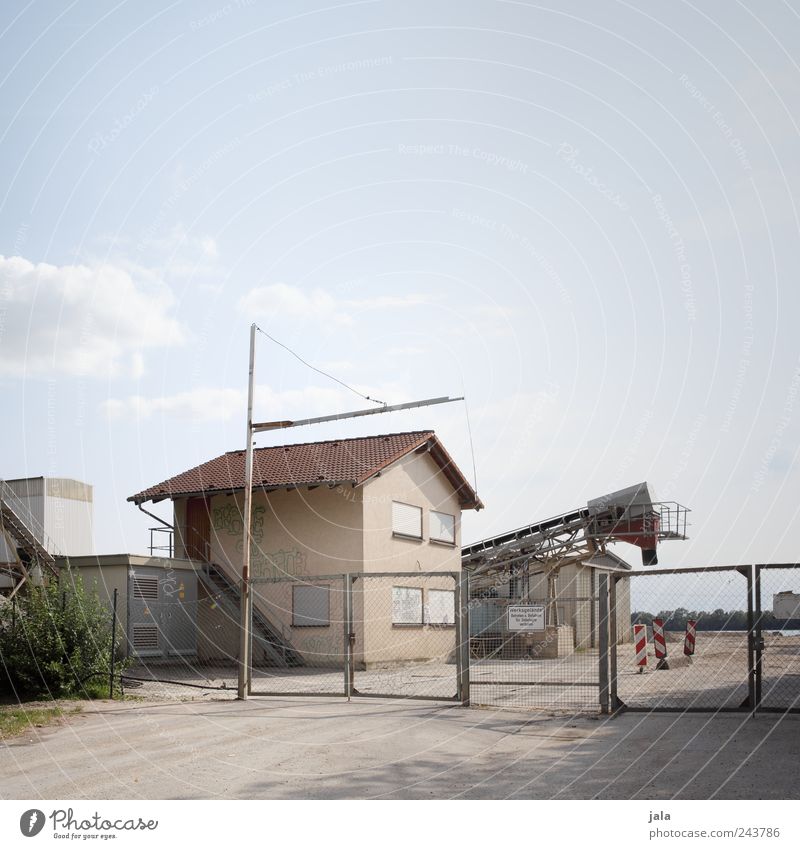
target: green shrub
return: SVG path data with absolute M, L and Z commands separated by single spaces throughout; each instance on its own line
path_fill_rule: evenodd
M 109 671 L 112 647 L 111 613 L 100 601 L 96 593 L 87 593 L 79 577 L 64 572 L 61 582 L 53 581 L 42 587 L 28 586 L 16 596 L 13 607 L 7 602 L 0 610 L 0 690 L 19 699 L 89 697 L 101 694 L 98 685 L 102 680 L 92 674 Z

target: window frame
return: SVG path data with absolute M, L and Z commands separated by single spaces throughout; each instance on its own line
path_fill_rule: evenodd
M 456 594 L 454 589 L 440 588 L 428 588 L 427 591 L 428 604 L 425 613 L 427 613 L 425 624 L 435 628 L 455 628 L 456 611 L 455 606 L 455 598 Z M 430 609 L 431 605 L 430 600 L 431 593 L 448 593 L 452 598 L 452 612 L 453 622 L 440 622 L 432 621 L 430 617 Z
M 392 585 L 392 601 L 391 624 L 392 628 L 422 628 L 425 624 L 424 592 L 422 587 L 402 585 Z M 394 601 L 394 596 L 395 590 L 402 590 L 419 592 L 419 603 L 420 617 L 418 622 L 401 622 L 395 621 L 394 610 L 395 606 Z
M 437 544 L 452 547 L 456 547 L 457 538 L 456 515 L 437 510 L 429 510 L 429 542 Z M 449 540 L 434 536 L 431 527 L 430 517 L 434 515 L 434 514 L 452 519 L 452 525 L 453 539 Z
M 420 506 L 393 499 L 391 503 L 391 529 L 393 537 L 403 539 L 417 541 L 417 542 L 424 541 L 424 512 L 422 507 Z M 394 506 L 397 505 L 418 510 L 419 516 L 419 535 L 409 534 L 395 529 L 395 523 Z
M 312 584 L 302 583 L 292 585 L 292 598 L 291 627 L 296 628 L 331 628 L 330 584 Z M 296 591 L 304 589 L 325 589 L 327 598 L 327 622 L 298 622 L 296 608 Z M 306 615 L 303 618 L 307 619 L 314 618 Z

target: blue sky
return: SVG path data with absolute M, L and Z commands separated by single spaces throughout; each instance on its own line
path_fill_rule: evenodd
M 659 496 L 693 508 L 691 541 L 663 546 L 662 565 L 696 565 L 796 559 L 800 362 L 797 321 L 800 70 L 792 54 L 800 36 L 799 13 L 788 3 L 439 2 L 239 3 L 3 3 L 0 18 L 0 380 L 3 404 L 0 468 L 4 477 L 46 474 L 76 477 L 94 484 L 97 550 L 144 550 L 147 523 L 125 499 L 130 493 L 243 443 L 248 326 L 254 320 L 310 361 L 391 404 L 439 394 L 468 395 L 482 513 L 465 517 L 465 540 L 479 538 L 583 504 L 589 498 L 646 478 Z M 364 405 L 261 338 L 257 361 L 259 418 L 317 415 Z M 292 441 L 433 427 L 471 477 L 472 463 L 463 404 L 291 433 Z

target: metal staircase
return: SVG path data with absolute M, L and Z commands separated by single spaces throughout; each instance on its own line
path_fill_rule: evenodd
M 269 664 L 283 668 L 304 666 L 303 656 L 293 648 L 289 642 L 273 625 L 254 604 L 252 620 L 252 631 L 254 644 L 261 646 L 269 659 Z M 215 597 L 222 607 L 238 622 L 241 593 L 239 587 L 219 565 L 205 562 L 198 573 L 202 583 Z
M 56 558 L 59 553 L 54 544 L 50 541 L 41 525 L 30 512 L 26 505 L 4 480 L 0 480 L 0 530 L 15 542 L 19 558 L 18 564 L 24 574 L 32 566 L 37 564 L 57 575 Z

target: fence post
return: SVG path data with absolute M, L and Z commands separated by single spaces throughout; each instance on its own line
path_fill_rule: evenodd
M 609 714 L 609 607 L 608 574 L 602 571 L 599 576 L 599 687 L 599 695 L 601 714 Z
M 252 696 L 253 647 L 254 639 L 253 623 L 254 601 L 254 591 L 251 583 L 248 594 L 248 638 L 249 642 L 247 654 L 247 694 Z
M 111 650 L 109 685 L 109 698 L 113 700 L 114 696 L 114 683 L 115 665 L 116 643 L 117 611 L 118 590 L 116 587 L 113 593 L 112 609 Z
M 754 714 L 757 706 L 756 697 L 756 678 L 755 661 L 757 646 L 755 631 L 754 610 L 754 565 L 742 567 L 739 571 L 746 577 L 747 588 L 747 627 L 748 631 L 747 640 L 748 670 L 748 693 L 746 705 Z
M 458 696 L 463 706 L 470 706 L 470 656 L 469 645 L 470 635 L 469 574 L 466 570 L 462 570 L 457 579 L 457 589 L 458 603 L 457 607 L 458 625 L 455 636 L 458 641 L 457 653 L 458 671 Z
M 343 621 L 343 672 L 344 678 L 343 693 L 346 698 L 351 699 L 351 682 L 350 671 L 352 660 L 352 652 L 351 648 L 350 637 L 352 630 L 352 590 L 351 575 L 348 573 L 343 575 L 343 611 L 342 615 Z
M 609 622 L 609 663 L 610 685 L 609 690 L 611 711 L 615 712 L 620 706 L 618 695 L 618 674 L 617 670 L 618 654 L 617 591 L 617 586 L 620 578 L 612 575 L 610 579 L 609 590 L 610 609 Z
M 752 708 L 754 712 L 761 704 L 763 693 L 763 665 L 762 656 L 763 646 L 762 621 L 763 617 L 762 610 L 761 587 L 761 564 L 756 564 L 754 568 L 755 572 L 755 590 L 754 594 L 755 620 L 754 638 L 755 658 L 754 682 L 755 698 Z

